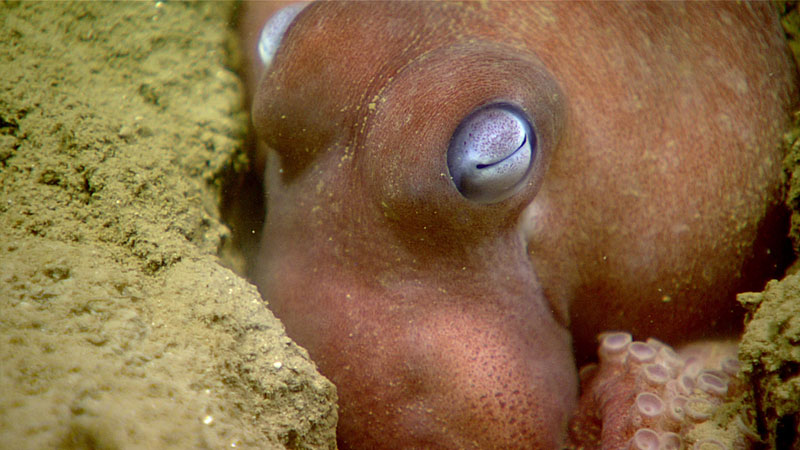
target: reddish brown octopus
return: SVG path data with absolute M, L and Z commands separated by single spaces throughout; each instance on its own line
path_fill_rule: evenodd
M 683 426 L 735 388 L 735 347 L 713 340 L 735 337 L 742 322 L 734 293 L 759 287 L 780 268 L 776 247 L 785 235 L 779 209 L 781 134 L 798 98 L 796 75 L 774 10 L 769 3 L 533 3 L 333 2 L 286 10 L 268 25 L 260 50 L 266 70 L 255 88 L 259 65 L 252 62 L 253 121 L 266 158 L 267 214 L 261 249 L 252 275 L 276 315 L 339 389 L 339 448 L 557 448 L 564 445 L 611 448 L 681 448 Z M 245 4 L 243 19 L 247 55 L 255 56 L 256 38 L 271 4 Z M 598 334 L 601 338 L 599 365 L 576 371 L 595 355 Z M 693 347 L 678 353 L 666 344 Z

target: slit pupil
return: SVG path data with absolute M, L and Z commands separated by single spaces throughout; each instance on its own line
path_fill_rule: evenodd
M 502 162 L 507 159 L 513 155 L 525 145 L 527 141 L 527 133 L 522 142 L 515 150 L 505 157 L 499 160 L 490 163 L 482 164 L 477 164 L 476 167 L 478 169 L 483 169 L 497 164 Z

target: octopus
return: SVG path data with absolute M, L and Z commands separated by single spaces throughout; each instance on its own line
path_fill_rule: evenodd
M 735 293 L 758 288 L 784 268 L 786 217 L 781 205 L 781 136 L 798 102 L 797 75 L 775 12 L 769 3 L 487 2 L 474 3 L 396 2 L 337 2 L 290 5 L 271 16 L 274 4 L 244 4 L 242 20 L 254 129 L 258 137 L 267 203 L 263 237 L 251 275 L 271 308 L 339 391 L 338 445 L 340 449 L 403 448 L 683 448 L 691 443 L 684 430 L 743 386 L 737 380 L 736 340 L 743 314 Z

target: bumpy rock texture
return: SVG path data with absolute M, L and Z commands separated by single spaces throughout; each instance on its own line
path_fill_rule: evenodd
M 800 448 L 800 275 L 791 275 L 780 281 L 771 281 L 763 293 L 741 294 L 738 300 L 751 311 L 748 315 L 749 325 L 741 343 L 739 353 L 743 366 L 743 374 L 751 381 L 753 390 L 751 399 L 758 412 L 758 428 L 769 448 L 790 449 Z
M 288 339 L 253 286 L 221 264 L 221 253 L 232 267 L 240 267 L 218 209 L 225 180 L 247 164 L 241 149 L 247 120 L 241 105 L 241 89 L 231 61 L 236 47 L 230 31 L 233 6 L 228 3 L 0 3 L 0 327 L 0 448 L 335 448 L 336 388 L 316 372 L 305 351 Z

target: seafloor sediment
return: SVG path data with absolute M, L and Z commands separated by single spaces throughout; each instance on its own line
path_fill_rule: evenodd
M 149 2 L 0 2 L 0 274 L 0 448 L 335 448 L 336 396 L 334 385 L 317 373 L 304 350 L 293 344 L 252 285 L 224 266 L 219 255 L 232 255 L 229 230 L 220 220 L 221 190 L 228 175 L 246 167 L 242 149 L 247 117 L 241 105 L 241 86 L 231 61 L 236 44 L 231 31 L 232 2 Z

